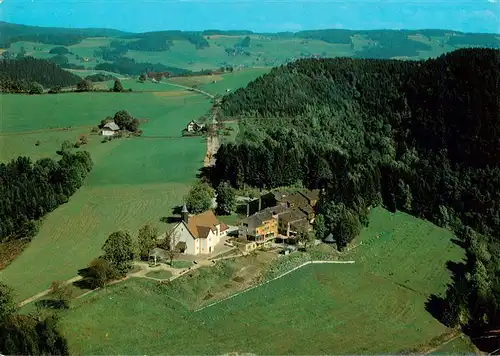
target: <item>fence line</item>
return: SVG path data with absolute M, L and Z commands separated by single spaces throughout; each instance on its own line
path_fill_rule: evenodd
M 251 287 L 240 292 L 232 295 L 221 300 L 215 302 L 203 307 L 196 310 L 193 312 L 198 312 L 204 309 L 226 301 L 249 291 L 262 286 L 269 283 L 281 278 L 297 270 L 298 269 L 310 264 L 352 264 L 356 261 L 331 261 L 323 260 L 321 261 L 315 260 L 313 261 L 307 261 L 296 267 L 295 267 L 288 271 L 270 280 Z

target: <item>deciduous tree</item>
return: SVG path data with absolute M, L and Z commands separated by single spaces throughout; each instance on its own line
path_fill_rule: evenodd
M 2 282 L 0 282 L 0 322 L 11 315 L 17 311 L 17 306 L 14 300 L 13 291 L 14 290 Z
M 134 249 L 135 249 L 132 237 L 128 232 L 122 230 L 112 233 L 107 239 L 102 248 L 104 252 L 104 259 L 109 262 L 112 267 L 122 276 L 123 276 L 130 270 L 132 261 L 134 257 Z
M 217 209 L 220 214 L 230 215 L 236 208 L 236 196 L 235 191 L 228 182 L 223 182 L 219 184 L 216 190 L 216 195 Z
M 147 259 L 151 251 L 156 245 L 156 239 L 158 235 L 158 230 L 150 225 L 148 224 L 139 230 L 138 235 L 138 247 L 141 259 Z
M 73 292 L 69 284 L 62 281 L 53 281 L 51 285 L 51 295 L 55 298 L 59 305 L 61 309 L 69 308 L 71 299 L 73 298 Z
M 214 193 L 213 189 L 208 183 L 198 181 L 193 185 L 185 199 L 188 210 L 192 213 L 200 213 L 205 211 L 211 209 L 213 203 Z

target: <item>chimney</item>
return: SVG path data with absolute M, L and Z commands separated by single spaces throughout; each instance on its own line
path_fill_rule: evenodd
M 249 217 L 250 213 L 250 204 L 248 201 L 246 205 L 247 211 L 246 216 Z
M 186 204 L 184 204 L 182 208 L 181 215 L 182 221 L 184 221 L 187 225 L 189 218 L 189 213 L 187 209 Z
M 258 201 L 258 211 L 261 211 L 262 207 L 262 201 L 261 196 L 260 194 Z

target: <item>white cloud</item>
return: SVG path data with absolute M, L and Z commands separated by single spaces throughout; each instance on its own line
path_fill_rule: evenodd
M 497 0 L 488 0 L 488 2 L 492 3 L 496 3 L 499 1 Z

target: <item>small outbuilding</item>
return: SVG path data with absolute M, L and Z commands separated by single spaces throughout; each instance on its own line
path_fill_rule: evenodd
M 120 130 L 119 126 L 114 122 L 110 122 L 106 124 L 105 124 L 102 129 L 102 135 L 105 136 L 113 136 L 116 132 Z

